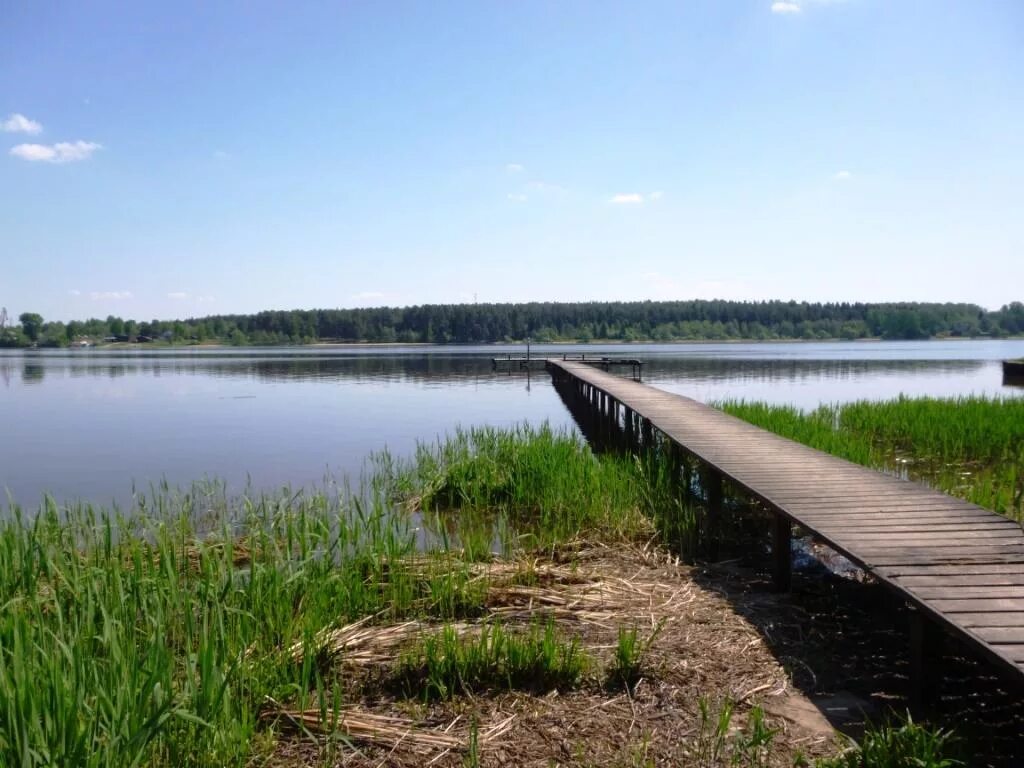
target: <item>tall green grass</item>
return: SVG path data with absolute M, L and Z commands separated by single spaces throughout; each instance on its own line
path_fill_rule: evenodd
M 425 700 L 450 698 L 456 695 L 478 693 L 491 689 L 524 689 L 538 691 L 575 687 L 593 660 L 581 649 L 576 638 L 562 638 L 551 621 L 544 624 L 534 623 L 525 633 L 511 631 L 498 622 L 482 624 L 478 634 L 460 634 L 452 625 L 445 626 L 439 632 L 425 637 L 421 643 L 407 652 L 395 673 L 396 680 L 411 697 L 421 697 Z
M 864 465 L 901 473 L 1020 521 L 1024 518 L 1024 398 L 997 398 L 972 396 L 947 399 L 902 397 L 884 402 L 863 401 L 836 405 L 823 405 L 811 411 L 747 401 L 729 401 L 719 404 L 723 410 L 773 432 Z
M 506 430 L 484 429 L 459 430 L 446 439 L 419 447 L 412 462 L 385 462 L 389 468 L 388 486 L 392 495 L 417 501 L 432 532 L 442 540 L 449 540 L 461 533 L 470 535 L 469 548 L 478 555 L 487 542 L 499 542 L 503 531 L 520 547 L 541 548 L 584 534 L 608 537 L 632 537 L 652 527 L 644 512 L 649 506 L 647 479 L 633 458 L 609 455 L 597 458 L 582 439 L 547 427 L 521 426 Z
M 139 498 L 128 514 L 82 507 L 62 508 L 50 500 L 34 515 L 13 506 L 0 512 L 0 765 L 151 766 L 246 765 L 254 744 L 273 744 L 273 726 L 261 725 L 260 714 L 271 700 L 301 707 L 324 706 L 344 691 L 318 652 L 317 632 L 371 615 L 383 622 L 416 616 L 448 621 L 481 611 L 487 586 L 471 574 L 467 560 L 488 555 L 492 543 L 503 549 L 553 545 L 579 535 L 626 536 L 642 525 L 640 475 L 629 460 L 597 459 L 578 438 L 544 429 L 511 431 L 471 430 L 420 450 L 412 462 L 397 462 L 385 453 L 373 459 L 363 486 L 350 493 L 341 488 L 229 498 L 218 484 L 181 494 L 162 486 Z M 541 662 L 511 659 L 513 652 L 562 648 L 545 635 L 523 650 L 518 640 L 503 640 L 504 666 Z M 576 657 L 559 662 L 570 669 Z

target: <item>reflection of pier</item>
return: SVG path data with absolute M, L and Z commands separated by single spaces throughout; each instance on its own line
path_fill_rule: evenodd
M 696 401 L 601 371 L 577 361 L 547 360 L 556 387 L 585 434 L 600 436 L 599 443 L 661 452 L 682 488 L 690 488 L 694 470 L 699 473 L 711 540 L 722 527 L 726 493 L 754 499 L 773 513 L 772 546 L 775 585 L 780 591 L 789 589 L 791 569 L 791 537 L 794 524 L 856 564 L 912 607 L 909 640 L 914 698 L 918 705 L 935 702 L 942 675 L 942 651 L 948 634 L 1018 681 L 1024 677 L 1024 533 L 1015 521 L 916 483 L 888 476 L 777 436 Z

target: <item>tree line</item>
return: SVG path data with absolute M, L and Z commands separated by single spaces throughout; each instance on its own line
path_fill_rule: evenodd
M 401 307 L 275 311 L 171 320 L 139 321 L 117 317 L 68 322 L 46 321 L 36 313 L 22 313 L 17 324 L 0 329 L 0 347 L 66 346 L 82 340 L 180 344 L 218 342 L 239 345 L 296 344 L 321 342 L 418 343 L 472 343 L 517 342 L 530 338 L 536 342 L 573 341 L 663 342 L 672 341 L 734 340 L 920 339 L 950 337 L 1001 337 L 1024 334 L 1024 303 L 1014 302 L 994 312 L 967 303 L 816 303 L 789 301 L 760 301 L 693 300 L 673 301 L 426 305 Z

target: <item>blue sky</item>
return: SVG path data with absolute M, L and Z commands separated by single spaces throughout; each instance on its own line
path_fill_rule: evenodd
M 294 308 L 479 301 L 707 298 L 841 300 L 965 300 L 991 307 L 1024 298 L 1024 8 L 1019 0 L 952 2 L 941 0 L 706 0 L 666 2 L 206 3 L 4 3 L 0 16 L 0 305 L 57 319 L 113 314 L 143 318 Z

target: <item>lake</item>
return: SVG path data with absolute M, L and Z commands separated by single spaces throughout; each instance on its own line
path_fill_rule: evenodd
M 523 347 L 491 345 L 474 347 L 338 347 L 13 352 L 0 350 L 0 488 L 24 506 L 35 507 L 46 491 L 61 501 L 126 502 L 133 490 L 164 480 L 180 486 L 205 477 L 223 478 L 231 489 L 316 485 L 327 476 L 358 475 L 367 454 L 387 447 L 397 455 L 410 453 L 418 440 L 433 440 L 460 425 L 509 425 L 525 421 L 575 428 L 547 373 L 494 373 L 489 359 L 505 353 L 523 354 Z M 742 397 L 813 408 L 817 403 L 893 397 L 900 394 L 946 396 L 974 393 L 1015 396 L 1024 390 L 1003 385 L 1000 359 L 1024 356 L 1024 341 L 972 341 L 622 345 L 533 345 L 533 354 L 544 357 L 579 351 L 625 355 L 645 359 L 645 382 L 704 401 Z

